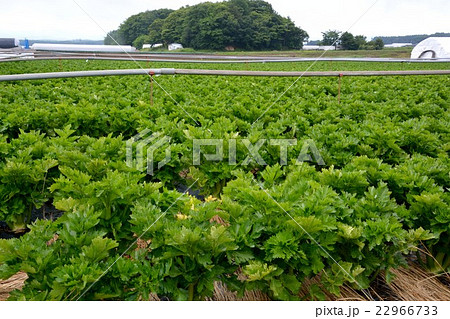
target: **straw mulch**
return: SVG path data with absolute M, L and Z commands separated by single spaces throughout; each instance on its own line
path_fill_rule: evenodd
M 355 290 L 348 286 L 341 287 L 341 296 L 337 297 L 325 291 L 326 300 L 333 301 L 361 301 L 376 300 L 421 301 L 450 301 L 450 274 L 444 274 L 439 277 L 428 273 L 415 263 L 411 262 L 408 268 L 402 268 L 392 271 L 396 278 L 389 284 L 386 283 L 384 276 L 379 276 L 370 289 L 363 292 Z M 211 301 L 268 301 L 271 299 L 265 294 L 258 291 L 248 291 L 242 298 L 238 298 L 236 293 L 229 291 L 223 283 L 216 282 L 214 286 L 215 289 L 213 298 L 207 298 Z M 16 289 L 21 289 L 27 277 L 26 273 L 20 272 L 10 278 L 0 282 L 0 300 L 6 300 L 10 292 Z M 314 283 L 320 287 L 320 276 L 304 281 L 300 294 L 300 298 L 308 296 L 309 289 Z M 157 295 L 152 295 L 150 300 L 160 300 Z
M 22 272 L 18 272 L 18 273 L 14 275 L 8 279 L 3 281 L 0 281 L 0 301 L 6 300 L 9 296 L 9 292 L 10 292 L 17 289 L 21 289 L 23 286 L 25 281 L 28 277 L 26 273 Z
M 215 288 L 213 297 L 206 300 L 213 301 L 270 301 L 270 298 L 265 294 L 261 292 L 257 291 L 246 291 L 242 298 L 237 298 L 237 293 L 229 291 L 223 283 L 219 282 L 215 282 L 214 287 Z
M 440 276 L 441 280 L 438 277 L 428 273 L 416 264 L 410 264 L 410 268 L 402 268 L 392 271 L 396 277 L 390 285 L 389 287 L 398 298 L 397 300 L 406 301 L 450 301 L 450 285 L 448 280 L 450 276 L 449 274 L 444 274 Z M 445 280 L 447 280 L 447 284 L 444 284 Z
M 325 291 L 326 300 L 333 301 L 369 301 L 373 300 L 388 301 L 450 301 L 450 274 L 443 274 L 438 276 L 428 273 L 416 263 L 410 262 L 408 268 L 402 268 L 391 270 L 394 276 L 393 281 L 389 284 L 387 283 L 384 275 L 380 275 L 368 290 L 363 291 L 358 291 L 346 285 L 341 288 L 341 296 L 338 297 Z M 305 281 L 300 295 L 308 295 L 309 287 L 313 284 L 320 286 L 320 276 L 315 278 Z

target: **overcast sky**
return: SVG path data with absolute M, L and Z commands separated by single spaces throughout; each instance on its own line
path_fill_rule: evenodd
M 395 35 L 428 34 L 436 32 L 450 32 L 450 0 L 311 0 L 268 0 L 277 12 L 284 16 L 288 16 L 300 27 L 308 32 L 311 40 L 321 39 L 321 32 L 330 29 L 347 30 L 354 34 L 362 34 L 371 37 L 378 35 Z M 57 40 L 72 39 L 103 39 L 106 32 L 115 29 L 129 16 L 143 11 L 164 8 L 178 9 L 182 6 L 196 4 L 205 1 L 197 0 L 90 0 L 0 0 L 0 37 L 13 37 L 35 39 L 53 39 Z M 83 8 L 96 22 L 95 24 L 79 6 Z M 374 4 L 372 8 L 366 12 Z

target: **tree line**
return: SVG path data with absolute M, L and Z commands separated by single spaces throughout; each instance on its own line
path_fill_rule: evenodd
M 108 33 L 103 43 L 112 45 L 117 44 L 132 45 L 139 49 L 145 44 L 160 44 L 180 43 L 186 47 L 203 50 L 223 50 L 228 47 L 246 50 L 270 50 L 301 49 L 305 40 L 309 37 L 307 32 L 296 26 L 290 18 L 283 17 L 274 10 L 271 4 L 261 0 L 229 0 L 216 3 L 207 2 L 181 8 L 177 10 L 163 9 L 142 12 L 128 18 L 115 30 Z M 336 49 L 351 50 L 381 50 L 384 46 L 383 40 L 379 37 L 369 42 L 364 35 L 354 35 L 348 32 L 342 32 L 335 30 L 330 30 L 322 33 L 324 38 L 318 44 L 325 45 L 335 45 Z
M 429 37 L 450 37 L 450 33 L 444 33 L 440 32 L 442 33 L 436 33 L 428 35 L 427 34 L 415 35 L 400 36 L 376 37 L 382 39 L 385 44 L 400 43 L 411 43 L 415 45 Z
M 144 43 L 152 44 L 161 43 L 165 44 L 174 43 L 180 43 L 187 47 L 199 49 L 224 50 L 227 46 L 245 50 L 268 50 L 301 49 L 304 41 L 308 38 L 307 32 L 296 26 L 293 21 L 278 14 L 269 3 L 259 0 L 229 0 L 224 2 L 213 3 L 207 2 L 192 6 L 183 7 L 177 10 L 162 9 L 144 12 L 131 16 L 122 23 L 118 29 L 109 33 L 104 42 L 106 44 L 117 44 L 132 45 L 140 49 Z
M 325 32 L 322 32 L 323 38 L 319 43 L 321 45 L 334 46 L 343 50 L 381 50 L 384 46 L 384 41 L 380 38 L 376 38 L 371 41 L 367 41 L 366 37 L 362 35 L 354 35 L 348 32 L 343 33 L 339 31 L 335 30 L 330 30 Z

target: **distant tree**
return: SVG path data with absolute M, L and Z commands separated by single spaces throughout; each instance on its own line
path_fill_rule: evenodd
M 229 8 L 229 12 L 236 18 L 237 22 L 237 29 L 234 33 L 234 45 L 239 48 L 245 49 L 249 49 L 252 42 L 252 20 L 250 14 L 252 11 L 251 3 L 246 0 L 230 0 L 228 3 Z
M 182 39 L 183 43 L 190 47 L 197 49 L 207 49 L 220 50 L 230 45 L 234 45 L 233 34 L 238 31 L 238 27 L 237 22 L 233 16 L 228 10 L 226 3 L 204 3 L 191 7 L 186 16 L 185 23 L 185 33 Z
M 358 50 L 363 49 L 364 49 L 367 43 L 366 38 L 366 37 L 362 35 L 358 35 L 354 37 L 355 42 Z
M 362 35 L 355 36 L 351 33 L 347 32 L 342 33 L 336 30 L 330 30 L 322 33 L 324 39 L 318 43 L 321 45 L 332 45 L 334 42 L 337 47 L 338 45 L 344 50 L 359 50 L 363 49 L 372 50 L 379 50 L 383 48 L 384 44 L 382 40 L 378 38 L 372 41 L 368 42 L 366 37 Z
M 161 43 L 165 41 L 163 41 L 162 32 L 164 24 L 164 19 L 157 19 L 150 25 L 149 30 L 149 43 L 152 44 Z
M 148 35 L 150 25 L 157 19 L 165 19 L 174 10 L 166 9 L 158 9 L 160 10 L 147 11 L 131 16 L 123 22 L 120 26 L 118 30 L 120 36 L 125 44 L 130 45 L 141 35 Z
M 187 17 L 188 11 L 190 10 L 188 6 L 175 11 L 168 16 L 165 20 L 161 32 L 162 38 L 165 43 L 183 43 L 187 48 L 187 44 L 184 40 L 190 33 L 190 29 L 186 27 L 185 21 Z
M 138 49 L 142 49 L 143 45 L 146 44 L 150 44 L 150 39 L 149 35 L 141 35 L 141 36 L 134 40 L 132 45 L 136 48 Z
M 382 39 L 381 38 L 377 38 L 373 41 L 374 43 L 374 49 L 377 50 L 382 50 L 384 47 L 384 43 Z
M 118 30 L 115 30 L 108 33 L 104 40 L 104 44 L 107 45 L 111 45 L 124 44 L 123 41 L 123 40 L 120 35 Z
M 297 27 L 289 18 L 285 18 L 277 14 L 269 3 L 259 0 L 231 0 L 226 2 L 212 3 L 208 2 L 180 9 L 172 13 L 165 19 L 161 29 L 161 37 L 164 43 L 178 42 L 187 47 L 191 47 L 195 49 L 207 49 L 222 50 L 228 46 L 232 46 L 243 49 L 251 50 L 300 49 L 308 35 L 305 31 Z M 151 38 L 155 38 L 153 32 Z
M 384 43 L 382 39 L 378 38 L 377 38 L 373 40 L 366 43 L 366 44 L 364 47 L 364 49 L 371 50 L 382 50 L 384 47 Z
M 207 49 L 222 50 L 228 46 L 249 50 L 301 49 L 304 41 L 309 35 L 303 30 L 295 25 L 289 18 L 282 17 L 274 11 L 271 4 L 261 0 L 231 0 L 216 3 L 206 2 L 197 5 L 183 7 L 175 11 L 165 9 L 143 12 L 130 17 L 113 33 L 120 39 L 122 44 L 133 44 L 139 47 L 145 42 L 152 44 L 161 43 L 167 44 L 176 42 L 195 49 Z
M 303 45 L 303 42 L 307 41 L 309 37 L 308 33 L 305 31 L 295 26 L 295 25 L 290 19 L 286 19 L 284 23 L 284 25 L 286 32 L 283 39 L 283 48 L 302 49 Z
M 356 41 L 354 36 L 350 33 L 348 32 L 344 32 L 340 38 L 340 40 L 341 48 L 344 50 L 358 50 L 358 45 Z
M 340 31 L 334 30 L 329 30 L 325 32 L 322 32 L 323 38 L 321 42 L 320 40 L 320 45 L 328 46 L 332 46 L 332 45 L 336 47 L 336 49 L 339 44 L 339 41 L 341 33 Z

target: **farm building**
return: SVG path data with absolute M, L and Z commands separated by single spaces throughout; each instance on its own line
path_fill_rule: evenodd
M 442 59 L 450 58 L 450 37 L 431 37 L 424 40 L 417 45 L 413 50 L 411 54 L 411 59 L 418 59 L 422 58 L 425 59 L 429 58 Z

